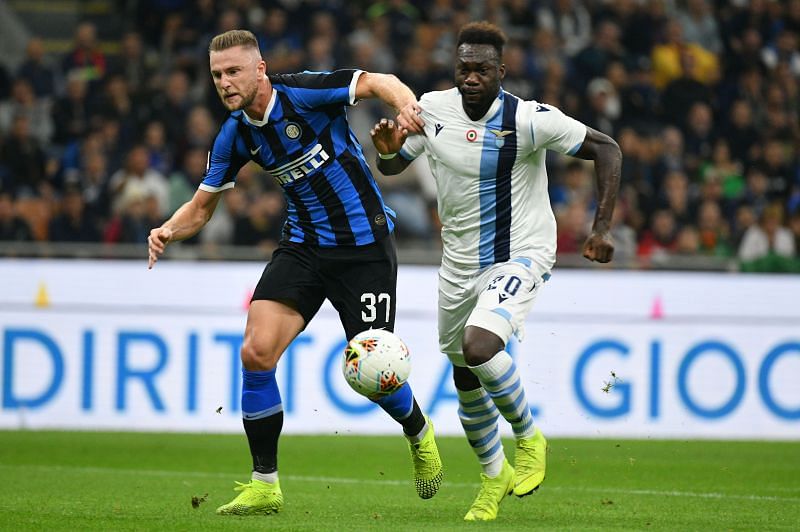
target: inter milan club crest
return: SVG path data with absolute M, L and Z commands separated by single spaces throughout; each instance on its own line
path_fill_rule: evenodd
M 489 131 L 495 135 L 495 143 L 498 148 L 502 148 L 505 143 L 505 137 L 513 132 L 513 130 L 506 131 L 489 129 Z
M 296 139 L 300 137 L 302 133 L 301 127 L 297 124 L 293 122 L 289 122 L 285 127 L 284 131 L 287 137 L 292 140 Z
M 471 129 L 466 132 L 466 140 L 470 142 L 475 142 L 477 138 L 477 131 L 473 129 Z

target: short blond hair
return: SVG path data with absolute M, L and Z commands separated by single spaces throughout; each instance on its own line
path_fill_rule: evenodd
M 254 34 L 247 30 L 235 29 L 237 30 L 231 30 L 215 36 L 211 41 L 209 47 L 209 52 L 221 51 L 227 49 L 238 46 L 242 46 L 246 48 L 250 48 L 259 49 L 258 42 Z

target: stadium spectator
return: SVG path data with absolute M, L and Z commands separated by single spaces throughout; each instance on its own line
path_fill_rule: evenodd
M 50 65 L 48 60 L 45 55 L 45 51 L 44 44 L 41 38 L 35 37 L 29 40 L 27 45 L 25 58 L 17 72 L 17 77 L 27 80 L 31 85 L 37 98 L 53 99 L 56 91 L 56 73 L 54 68 Z
M 582 0 L 550 0 L 538 10 L 538 21 L 540 26 L 553 32 L 558 38 L 562 47 L 567 55 L 571 57 L 575 55 L 589 44 L 592 34 L 592 26 L 591 17 Z
M 109 186 L 114 198 L 114 204 L 112 208 L 114 212 L 121 212 L 131 200 L 128 196 L 143 200 L 151 196 L 156 198 L 158 212 L 163 220 L 169 212 L 169 185 L 165 176 L 150 166 L 148 150 L 144 145 L 137 145 L 132 148 L 127 156 L 125 166 L 112 175 L 109 182 Z
M 266 51 L 266 59 L 269 63 L 271 71 L 275 73 L 293 72 L 299 68 L 304 59 L 302 42 L 300 36 L 289 26 L 287 12 L 282 8 L 277 6 L 268 9 L 264 18 L 261 31 L 256 33 L 259 43 L 259 48 Z
M 672 253 L 680 255 L 695 255 L 701 250 L 701 241 L 700 236 L 696 227 L 692 225 L 683 225 L 678 231 L 672 251 Z
M 700 164 L 699 170 L 699 174 L 702 180 L 706 182 L 714 180 L 720 184 L 722 196 L 728 200 L 733 200 L 742 196 L 745 188 L 745 183 L 743 173 L 743 166 L 739 161 L 731 159 L 731 151 L 727 137 L 720 136 L 716 141 L 713 149 L 711 159 L 707 160 Z
M 680 77 L 683 73 L 684 66 L 689 67 L 688 76 L 702 83 L 710 85 L 717 81 L 720 75 L 718 58 L 713 54 L 698 44 L 685 42 L 683 31 L 679 22 L 673 19 L 669 21 L 666 27 L 664 42 L 655 46 L 652 51 L 652 61 L 654 76 L 654 83 L 657 88 L 662 89 L 671 81 Z
M 698 209 L 697 226 L 698 245 L 694 252 L 700 252 L 709 255 L 727 257 L 734 254 L 729 242 L 730 236 L 729 226 L 723 217 L 719 204 L 712 200 L 705 200 Z
M 669 254 L 675 250 L 678 228 L 673 212 L 667 209 L 658 209 L 653 214 L 649 226 L 640 240 L 637 253 L 646 262 L 663 259 L 664 256 Z
M 50 196 L 53 188 L 47 177 L 45 169 L 46 161 L 46 156 L 39 142 L 31 133 L 31 122 L 28 114 L 19 114 L 14 117 L 11 126 L 10 135 L 0 147 L 0 163 L 6 167 L 9 173 L 8 185 L 16 197 L 45 196 Z
M 587 89 L 588 108 L 586 113 L 580 118 L 583 122 L 608 135 L 614 135 L 617 129 L 618 123 L 621 113 L 621 104 L 619 95 L 611 82 L 604 78 L 596 78 L 588 84 Z
M 78 24 L 75 31 L 73 47 L 66 55 L 62 63 L 62 72 L 68 75 L 75 73 L 79 75 L 93 87 L 94 83 L 106 76 L 107 64 L 107 59 L 98 44 L 96 27 L 93 22 L 85 21 Z
M 744 100 L 740 99 L 733 102 L 730 109 L 728 125 L 725 128 L 725 137 L 730 147 L 731 157 L 735 160 L 747 165 L 756 159 L 757 155 L 757 146 L 759 135 L 757 130 L 753 122 L 753 115 L 751 106 Z
M 0 188 L 0 241 L 14 241 L 27 242 L 33 240 L 33 234 L 31 228 L 27 222 L 15 212 L 15 205 L 13 192 L 7 189 Z
M 90 126 L 90 116 L 91 110 L 88 95 L 87 82 L 80 76 L 72 74 L 67 80 L 65 95 L 57 99 L 53 105 L 52 114 L 55 127 L 53 138 L 53 144 L 64 146 L 74 141 L 78 141 L 87 134 Z
M 64 191 L 60 212 L 50 220 L 48 235 L 50 240 L 56 242 L 99 242 L 101 236 L 94 221 L 86 207 L 81 190 L 74 186 L 70 186 Z
M 13 81 L 10 99 L 0 103 L 0 135 L 8 134 L 12 128 L 12 124 L 20 116 L 26 116 L 28 123 L 28 132 L 41 146 L 45 146 L 50 142 L 54 128 L 49 102 L 37 98 L 30 82 L 23 78 L 18 78 Z
M 717 21 L 711 9 L 711 6 L 708 0 L 687 0 L 684 8 L 678 8 L 678 20 L 683 30 L 684 36 L 687 42 L 694 43 L 715 54 L 720 54 L 723 50 L 723 45 L 718 26 Z
M 143 135 L 143 144 L 146 148 L 148 152 L 148 163 L 149 167 L 163 175 L 169 175 L 173 169 L 173 156 L 174 150 L 168 143 L 164 125 L 161 121 L 153 120 L 146 124 Z
M 765 208 L 758 223 L 748 228 L 744 235 L 738 251 L 739 258 L 746 263 L 762 259 L 767 259 L 776 257 L 791 258 L 795 256 L 795 241 L 793 232 L 782 225 L 783 209 L 778 205 L 773 204 Z
M 152 89 L 156 89 L 158 81 L 156 77 L 158 69 L 157 61 L 152 55 L 147 53 L 140 33 L 132 30 L 124 32 L 120 44 L 120 53 L 110 58 L 108 62 L 108 74 L 121 76 L 125 81 L 133 98 L 137 100 L 149 95 Z
M 605 75 L 608 66 L 615 61 L 624 61 L 627 57 L 620 41 L 620 33 L 617 25 L 611 21 L 604 21 L 599 23 L 594 32 L 592 43 L 579 51 L 572 60 L 577 76 L 576 82 L 578 86 L 582 86 L 594 79 Z
M 182 167 L 169 175 L 169 203 L 168 212 L 174 212 L 179 207 L 191 199 L 203 179 L 206 170 L 207 154 L 206 150 L 198 148 L 192 148 L 187 151 L 184 157 Z

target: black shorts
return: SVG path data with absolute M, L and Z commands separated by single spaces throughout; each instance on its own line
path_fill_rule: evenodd
M 287 242 L 282 242 L 275 251 L 270 262 L 266 267 L 254 292 L 252 300 L 275 300 L 284 302 L 298 310 L 308 324 L 327 297 L 338 312 L 348 340 L 361 331 L 371 328 L 384 328 L 393 331 L 396 311 L 395 297 L 396 293 L 397 263 L 394 236 L 390 235 L 375 243 L 356 247 L 323 248 Z

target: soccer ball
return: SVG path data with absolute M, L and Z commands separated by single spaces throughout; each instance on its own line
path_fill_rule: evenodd
M 350 340 L 344 351 L 342 369 L 346 381 L 358 393 L 372 399 L 377 399 L 395 392 L 407 381 L 411 368 L 409 350 L 403 341 L 396 335 L 389 331 L 381 329 L 369 329 L 358 334 Z

